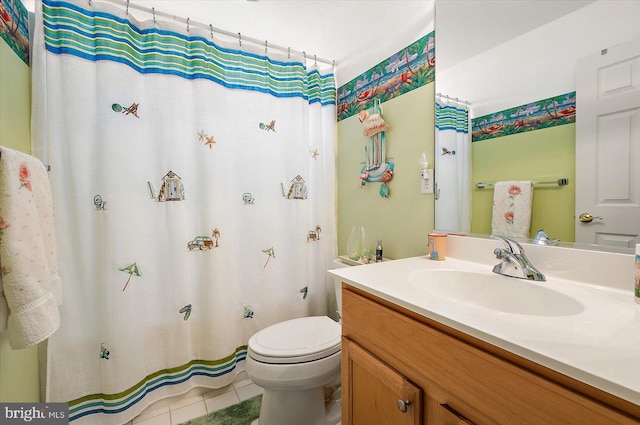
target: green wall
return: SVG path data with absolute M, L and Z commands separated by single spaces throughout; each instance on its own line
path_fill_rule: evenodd
M 363 127 L 356 115 L 338 122 L 337 180 L 338 184 L 338 253 L 344 256 L 352 225 L 363 225 L 369 228 L 374 244 L 376 239 L 383 239 L 384 257 L 394 259 L 425 255 L 427 234 L 434 229 L 434 194 L 420 194 L 420 168 L 418 163 L 422 152 L 426 152 L 429 163 L 434 164 L 434 83 L 429 83 L 382 104 L 384 118 L 391 128 L 386 132 L 387 150 L 387 159 L 395 164 L 393 179 L 387 183 L 391 195 L 384 199 L 378 194 L 380 183 L 368 183 L 364 188 L 360 187 L 360 171 L 365 160 L 364 148 L 368 139 L 363 133 Z
M 575 123 L 507 136 L 472 143 L 472 214 L 471 233 L 490 234 L 493 196 L 493 189 L 475 189 L 475 183 L 511 180 L 556 180 L 562 177 L 570 179 L 568 186 L 548 185 L 537 185 L 534 190 L 530 234 L 532 238 L 538 230 L 544 229 L 549 237 L 571 242 L 575 241 L 574 217 L 575 203 Z
M 30 69 L 8 46 L 4 40 L 0 39 L 0 145 L 13 149 L 29 153 L 30 149 Z M 38 347 L 36 346 L 20 350 L 12 350 L 9 345 L 7 332 L 0 334 L 0 402 L 36 402 L 40 400 L 38 356 Z

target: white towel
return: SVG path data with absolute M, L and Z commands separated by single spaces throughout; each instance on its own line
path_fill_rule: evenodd
M 493 209 L 492 220 L 492 234 L 507 237 L 512 237 L 529 238 L 531 218 L 531 212 L 533 196 L 533 186 L 531 181 L 507 181 L 503 182 L 497 182 L 494 187 Z
M 59 327 L 60 321 L 58 307 L 62 302 L 62 289 L 58 272 L 51 193 L 50 185 L 45 167 L 37 158 L 0 146 L 0 332 L 8 329 L 9 343 L 13 349 L 24 348 L 47 339 Z

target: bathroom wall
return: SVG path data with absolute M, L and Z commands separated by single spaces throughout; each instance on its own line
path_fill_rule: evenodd
M 30 69 L 7 44 L 4 40 L 0 38 L 0 145 L 25 152 L 30 152 Z M 38 346 L 20 350 L 11 350 L 6 333 L 1 333 L 0 338 L 0 402 L 36 402 L 40 400 L 39 389 Z
M 533 237 L 539 229 L 544 229 L 549 237 L 567 241 L 575 241 L 574 211 L 575 204 L 575 123 L 500 137 L 472 143 L 472 157 L 473 183 L 483 181 L 490 182 L 512 180 L 556 180 L 561 177 L 569 178 L 568 186 L 548 185 L 539 185 L 535 187 L 533 199 L 530 236 Z M 471 233 L 491 234 L 493 190 L 489 188 L 481 189 L 472 186 L 472 212 Z
M 378 194 L 380 183 L 368 183 L 364 188 L 360 187 L 360 171 L 365 160 L 364 147 L 368 139 L 362 134 L 363 128 L 356 115 L 342 120 L 338 123 L 338 156 L 337 160 L 338 202 L 338 254 L 346 255 L 346 245 L 353 225 L 363 225 L 369 228 L 372 240 L 382 239 L 385 257 L 393 259 L 422 255 L 426 254 L 426 236 L 434 228 L 434 194 L 420 194 L 420 168 L 418 163 L 422 152 L 426 152 L 428 162 L 433 165 L 434 139 L 434 83 L 432 82 L 381 104 L 384 118 L 391 128 L 386 132 L 387 156 L 395 165 L 393 179 L 387 184 L 391 193 L 388 198 L 383 198 Z
M 426 254 L 426 236 L 434 228 L 434 195 L 420 193 L 421 183 L 419 161 L 424 151 L 430 164 L 434 164 L 435 85 L 434 81 L 435 67 L 434 32 L 432 31 L 407 46 L 399 46 L 400 50 L 389 58 L 382 57 L 380 62 L 372 68 L 362 70 L 362 74 L 338 88 L 338 140 L 337 159 L 338 205 L 338 255 L 345 255 L 348 241 L 353 226 L 364 226 L 368 228 L 369 247 L 374 253 L 377 240 L 383 240 L 384 258 L 396 259 Z M 363 187 L 360 175 L 367 158 L 365 150 L 370 138 L 363 135 L 363 125 L 358 118 L 358 112 L 366 110 L 373 113 L 373 99 L 379 101 L 383 118 L 390 128 L 386 133 L 386 160 L 394 165 L 392 180 L 386 183 L 389 190 L 389 196 L 383 198 L 380 194 L 381 182 L 368 182 Z
M 569 185 L 546 184 L 534 186 L 530 237 L 534 237 L 537 230 L 544 229 L 550 237 L 568 241 L 575 241 L 575 228 L 573 224 L 575 200 L 575 143 L 576 91 L 514 107 L 472 119 L 472 182 L 491 182 L 510 180 L 555 181 L 561 178 L 568 179 Z M 473 192 L 471 233 L 491 234 L 493 190 L 489 188 L 478 188 L 474 186 Z

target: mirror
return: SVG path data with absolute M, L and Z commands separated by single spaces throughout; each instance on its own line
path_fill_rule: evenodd
M 575 116 L 576 63 L 579 59 L 600 53 L 604 49 L 640 38 L 640 28 L 632 17 L 640 15 L 640 3 L 626 0 L 574 0 L 554 1 L 552 6 L 533 0 L 436 0 L 436 93 L 441 93 L 450 104 L 469 103 L 469 114 L 473 126 L 470 133 L 488 133 L 492 122 L 498 126 L 507 118 L 516 118 L 516 124 L 510 124 L 511 132 L 489 140 L 474 141 L 471 145 L 471 181 L 472 212 L 470 228 L 453 229 L 441 227 L 443 212 L 454 214 L 451 210 L 436 207 L 436 228 L 449 231 L 465 231 L 474 234 L 491 234 L 493 188 L 476 188 L 479 182 L 491 183 L 508 180 L 555 181 L 568 178 L 568 185 L 548 184 L 535 184 L 529 237 L 533 237 L 539 229 L 544 229 L 550 238 L 566 242 L 575 242 L 575 211 L 576 175 L 575 157 L 576 129 L 575 118 L 554 127 L 521 132 L 515 128 L 528 126 L 527 117 L 535 110 L 543 110 L 558 117 L 563 113 Z M 436 181 L 441 192 L 455 190 L 446 181 L 438 182 L 438 174 L 447 166 L 443 161 L 452 157 L 444 151 L 436 151 Z

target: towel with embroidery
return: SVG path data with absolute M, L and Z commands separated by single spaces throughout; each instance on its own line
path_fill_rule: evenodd
M 531 215 L 533 196 L 533 186 L 531 181 L 505 181 L 503 182 L 497 182 L 494 187 L 494 191 L 492 221 L 492 234 L 500 236 L 511 237 L 529 238 Z
M 8 329 L 9 343 L 13 349 L 24 348 L 38 343 L 50 337 L 59 326 L 60 320 L 58 307 L 62 302 L 62 289 L 58 271 L 53 215 L 51 190 L 47 172 L 41 161 L 34 157 L 5 147 L 0 147 L 0 333 Z

